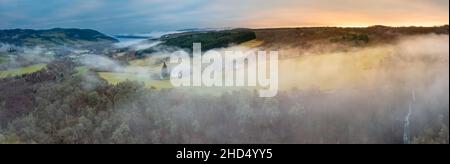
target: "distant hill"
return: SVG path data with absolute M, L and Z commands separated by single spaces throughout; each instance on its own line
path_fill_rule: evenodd
M 174 51 L 181 49 L 186 50 L 189 52 L 193 52 L 193 43 L 201 43 L 201 47 L 202 51 L 207 51 L 212 49 L 221 48 L 225 48 L 231 45 L 237 45 L 242 43 L 248 41 L 256 39 L 255 32 L 249 29 L 231 29 L 233 30 L 211 31 L 193 31 L 178 33 L 171 34 L 160 36 L 162 37 L 156 40 L 163 42 L 156 46 L 146 49 L 137 51 L 135 56 L 140 57 L 145 56 L 145 54 L 149 54 L 159 51 L 157 50 Z M 154 38 L 150 40 L 155 40 Z
M 363 28 L 353 28 L 331 27 L 314 27 L 292 28 L 257 29 L 254 30 L 257 39 L 264 42 L 262 46 L 276 49 L 280 47 L 287 47 L 285 46 L 294 47 L 307 48 L 322 43 L 329 43 L 344 44 L 362 46 L 391 43 L 402 36 L 406 36 L 430 34 L 449 34 L 449 25 L 432 27 L 398 27 L 378 26 L 380 25 Z
M 193 43 L 202 43 L 202 50 L 206 51 L 211 49 L 228 47 L 231 44 L 238 44 L 257 38 L 254 32 L 248 29 L 235 29 L 233 30 L 214 31 L 198 32 L 189 32 L 173 34 L 166 35 L 161 37 L 161 40 L 164 42 L 163 45 L 176 47 L 184 49 L 187 49 L 192 51 L 192 47 Z
M 80 46 L 96 44 L 101 43 L 113 43 L 118 42 L 118 40 L 94 30 L 88 29 L 73 29 L 53 28 L 55 29 L 42 30 L 20 29 L 0 30 L 0 43 L 10 44 L 18 46 L 59 46 L 63 45 L 70 46 Z

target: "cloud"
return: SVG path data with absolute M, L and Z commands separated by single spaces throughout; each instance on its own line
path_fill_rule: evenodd
M 2 21 L 0 28 L 42 28 L 65 27 L 92 28 L 108 33 L 145 32 L 197 27 L 271 27 L 294 26 L 313 26 L 332 25 L 345 26 L 381 24 L 392 25 L 435 25 L 448 24 L 449 1 L 445 0 L 367 0 L 363 1 L 341 0 L 332 1 L 320 0 L 282 0 L 278 1 L 266 0 L 248 0 L 244 1 L 232 0 L 195 0 L 187 1 L 165 0 L 144 0 L 116 1 L 96 0 L 92 1 L 76 0 L 72 1 L 66 0 L 57 1 L 43 0 L 0 0 L 0 14 Z
M 123 67 L 116 61 L 103 56 L 90 54 L 92 55 L 87 55 L 80 58 L 79 62 L 89 68 L 101 71 L 106 71 L 119 72 L 123 70 Z

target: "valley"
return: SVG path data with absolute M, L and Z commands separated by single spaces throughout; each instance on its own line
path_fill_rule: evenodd
M 407 141 L 413 143 L 448 143 L 448 25 L 432 27 L 398 27 L 374 26 L 363 28 L 318 27 L 267 29 L 201 30 L 165 34 L 158 38 L 137 38 L 126 43 L 93 30 L 55 29 L 41 31 L 17 30 L 0 31 L 0 92 L 5 94 L 0 95 L 0 143 L 404 143 L 403 120 L 408 115 L 411 136 Z M 176 88 L 171 85 L 170 79 L 164 78 L 162 69 L 165 62 L 169 71 L 176 65 L 169 62 L 170 53 L 181 50 L 190 52 L 194 42 L 207 42 L 202 49 L 222 52 L 237 50 L 246 51 L 250 50 L 279 51 L 279 94 L 271 98 L 258 97 L 257 87 L 186 87 Z M 238 73 L 247 71 L 240 67 Z M 20 36 L 17 40 L 10 36 Z

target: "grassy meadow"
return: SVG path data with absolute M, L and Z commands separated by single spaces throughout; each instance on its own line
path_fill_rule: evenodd
M 14 76 L 20 76 L 20 75 L 32 73 L 38 71 L 47 66 L 47 64 L 34 64 L 36 65 L 32 65 L 19 68 L 10 69 L 2 71 L 0 71 L 0 78 L 2 78 Z

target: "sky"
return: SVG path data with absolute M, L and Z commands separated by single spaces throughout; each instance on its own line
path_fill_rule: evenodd
M 335 26 L 354 27 L 376 25 L 403 26 L 431 26 L 449 24 L 449 0 L 0 0 L 0 29 L 26 28 L 39 29 L 45 29 L 58 27 L 65 28 L 89 28 L 112 34 L 139 33 L 158 31 L 166 31 L 193 28 L 210 28 L 233 27 L 262 28 L 287 27 Z

